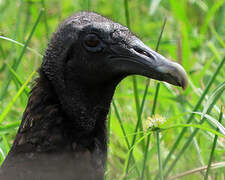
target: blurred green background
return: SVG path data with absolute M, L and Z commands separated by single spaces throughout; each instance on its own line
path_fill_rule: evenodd
M 221 125 L 225 125 L 225 110 L 221 110 L 225 103 L 225 97 L 223 92 L 225 88 L 225 68 L 224 64 L 225 50 L 225 0 L 132 0 L 128 1 L 122 0 L 69 0 L 65 1 L 49 0 L 0 0 L 0 163 L 2 163 L 12 144 L 24 110 L 33 80 L 38 76 L 37 72 L 33 77 L 32 72 L 36 71 L 41 63 L 45 49 L 52 34 L 63 19 L 79 11 L 86 10 L 94 11 L 130 27 L 130 29 L 150 47 L 155 50 L 164 20 L 167 16 L 167 20 L 158 51 L 162 55 L 183 65 L 188 74 L 189 80 L 189 87 L 184 91 L 180 88 L 164 83 L 159 84 L 151 79 L 150 85 L 146 78 L 138 76 L 125 78 L 117 88 L 109 116 L 108 126 L 109 132 L 109 143 L 108 156 L 105 179 L 151 179 L 162 178 L 175 179 L 177 175 L 182 179 L 207 179 L 206 170 L 209 163 L 213 167 L 209 172 L 209 179 L 225 179 L 225 137 L 216 131 L 217 127 L 212 121 L 222 119 Z M 162 132 L 149 130 L 147 118 L 155 114 L 166 119 L 166 123 L 161 126 Z M 25 84 L 28 77 L 32 74 L 32 80 Z M 190 127 L 183 127 L 190 122 Z M 201 114 L 192 114 L 197 111 Z M 215 134 L 219 135 L 216 140 Z M 162 168 L 158 165 L 162 164 Z

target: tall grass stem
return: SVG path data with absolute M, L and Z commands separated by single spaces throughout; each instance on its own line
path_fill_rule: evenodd
M 114 101 L 114 99 L 112 102 L 114 110 L 115 110 L 115 113 L 119 122 L 123 135 L 125 139 L 125 141 L 129 150 L 131 147 L 129 141 L 127 137 L 126 132 L 121 119 L 118 109 Z M 133 159 L 135 166 L 136 172 L 139 174 L 138 168 L 137 168 L 134 157 L 131 155 Z
M 142 167 L 142 171 L 141 180 L 145 179 L 144 178 L 144 173 L 145 169 L 146 161 L 148 155 L 148 151 L 149 147 L 148 147 L 150 143 L 150 133 L 147 137 L 147 142 L 144 152 L 144 159 Z M 157 83 L 156 88 L 155 94 L 154 96 L 153 106 L 152 108 L 151 115 L 152 117 L 155 113 L 156 106 L 157 104 L 157 100 L 159 92 L 160 87 L 160 83 Z M 167 19 L 165 16 L 164 20 L 161 30 L 157 43 L 156 47 L 156 51 L 158 51 L 159 47 L 163 32 L 164 32 L 165 27 Z
M 219 136 L 215 135 L 212 148 L 209 159 L 207 168 L 206 173 L 204 177 L 204 180 L 208 180 L 208 179 L 210 168 L 212 161 L 214 153 L 215 150 L 218 137 Z M 219 116 L 219 120 L 218 120 L 220 124 L 222 122 L 223 112 L 223 108 L 221 107 L 220 115 Z M 218 127 L 217 130 L 218 131 L 219 131 Z
M 157 147 L 158 161 L 159 168 L 160 180 L 163 180 L 164 179 L 163 176 L 162 162 L 161 159 L 160 144 L 160 142 L 159 131 L 156 131 L 156 137 Z

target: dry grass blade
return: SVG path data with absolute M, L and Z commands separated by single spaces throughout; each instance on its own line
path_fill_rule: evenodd
M 173 180 L 181 178 L 185 176 L 192 175 L 190 174 L 197 173 L 203 171 L 205 171 L 207 169 L 207 165 L 205 166 L 200 167 L 190 170 L 187 171 L 174 176 L 168 178 L 168 180 Z M 216 163 L 212 163 L 210 167 L 211 169 L 215 169 L 225 167 L 225 162 L 218 162 Z

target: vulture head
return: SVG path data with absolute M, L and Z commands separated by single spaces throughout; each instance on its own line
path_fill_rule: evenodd
M 79 105 L 81 108 L 83 103 L 86 104 L 83 111 L 88 110 L 91 115 L 94 107 L 105 107 L 108 109 L 116 86 L 124 77 L 131 75 L 140 75 L 157 80 L 164 81 L 177 86 L 181 86 L 184 90 L 187 85 L 187 78 L 186 73 L 182 66 L 174 62 L 168 60 L 164 57 L 146 46 L 142 41 L 129 31 L 129 29 L 98 14 L 90 12 L 80 12 L 66 19 L 59 27 L 55 34 L 54 34 L 46 51 L 41 69 L 50 81 L 54 88 L 60 100 L 63 109 L 70 118 L 74 118 L 78 113 L 74 111 L 77 102 L 82 100 Z M 93 117 L 87 117 L 75 124 L 78 129 L 90 131 L 94 128 L 96 120 L 89 120 Z
M 102 16 L 91 12 L 81 12 L 65 20 L 59 27 L 57 31 L 52 38 L 46 53 L 42 66 L 43 70 L 50 80 L 55 81 L 56 84 L 65 85 L 65 80 L 74 81 L 78 81 L 84 84 L 94 85 L 111 82 L 117 79 L 121 79 L 129 75 L 142 75 L 154 79 L 167 82 L 174 85 L 179 86 L 185 89 L 187 85 L 187 78 L 186 73 L 182 66 L 174 62 L 168 60 L 164 57 L 146 46 L 142 41 L 129 31 L 129 29 Z

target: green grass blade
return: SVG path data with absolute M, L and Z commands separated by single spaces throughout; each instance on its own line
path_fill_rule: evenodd
M 20 46 L 24 47 L 25 45 L 24 44 L 12 39 L 8 38 L 9 37 L 0 36 L 0 39 L 6 40 Z M 28 50 L 36 55 L 41 58 L 43 57 L 40 53 L 36 51 L 36 50 L 29 47 L 27 47 L 27 51 Z
M 128 149 L 130 148 L 130 144 L 126 134 L 126 132 L 123 125 L 119 112 L 117 107 L 113 99 L 112 103 L 114 110 L 120 125 L 122 132 L 126 142 Z
M 8 68 L 15 79 L 16 79 L 20 86 L 22 86 L 24 84 L 22 80 L 21 80 L 19 76 L 14 70 L 8 63 L 5 63 Z M 27 96 L 29 96 L 30 89 L 26 86 L 24 90 Z
M 147 137 L 147 136 L 152 134 L 152 132 L 157 131 L 162 132 L 177 128 L 185 128 L 183 127 L 192 128 L 198 129 L 209 132 L 218 136 L 220 136 L 220 137 L 225 139 L 225 135 L 224 135 L 216 130 L 214 130 L 214 129 L 203 126 L 200 124 L 174 124 L 169 126 L 168 125 L 164 125 L 159 128 L 161 129 L 155 129 L 154 131 L 150 131 L 146 132 L 144 136 L 140 138 L 135 142 L 134 147 L 133 145 L 130 149 L 130 151 L 135 148 L 136 145 L 140 143 L 143 139 Z
M 146 148 L 144 152 L 144 156 L 142 168 L 141 176 L 140 180 L 143 180 L 144 178 L 145 169 L 147 157 L 148 151 L 149 146 L 151 138 L 151 134 L 150 133 L 147 137 L 147 141 Z
M 214 90 L 208 99 L 206 105 L 205 103 L 204 108 L 202 112 L 202 117 L 206 114 L 207 110 L 212 106 L 214 106 L 217 101 L 221 96 L 222 95 L 224 90 L 225 90 L 225 81 L 222 83 L 216 88 Z
M 25 53 L 29 43 L 37 27 L 37 25 L 38 25 L 43 14 L 44 10 L 42 9 L 39 14 L 37 19 L 34 25 L 28 38 L 20 55 L 18 59 L 13 66 L 14 69 L 16 70 L 22 59 Z
M 129 141 L 127 137 L 126 131 L 125 130 L 121 119 L 120 116 L 118 109 L 114 101 L 114 99 L 112 102 L 115 112 L 116 115 L 120 125 L 121 129 L 127 145 L 128 149 L 132 148 L 131 147 Z M 135 164 L 135 168 L 138 174 L 140 174 L 137 168 L 134 157 L 131 155 L 133 160 Z
M 212 42 L 210 42 L 207 44 L 209 48 L 214 54 L 217 59 L 220 60 L 221 58 L 220 54 L 215 46 Z
M 1 44 L 0 45 L 0 49 L 1 55 L 3 58 L 4 60 L 6 57 L 6 55 Z M 1 39 L 1 34 L 0 37 Z M 1 67 L 1 69 L 2 69 L 2 68 Z
M 42 8 L 44 9 L 44 13 L 43 11 L 44 15 L 43 13 L 44 19 L 45 28 L 46 32 L 46 37 L 48 41 L 49 37 L 49 27 L 47 19 L 47 13 L 45 0 L 41 0 Z
M 154 99 L 153 104 L 152 113 L 151 111 L 151 115 L 152 117 L 155 113 L 157 102 L 159 91 L 160 87 L 160 83 L 157 83 L 156 88 Z
M 6 59 L 6 56 L 1 44 L 0 45 L 0 52 L 2 56 L 3 59 Z M 6 66 L 7 65 L 3 64 L 2 65 L 0 68 L 0 73 L 3 72 Z
M 6 137 L 5 134 L 1 134 L 1 136 L 3 140 L 4 145 L 6 150 L 6 153 L 8 153 L 10 149 L 10 147 Z
M 218 137 L 219 136 L 215 135 L 212 148 L 209 159 L 206 173 L 204 179 L 204 180 L 208 180 L 208 176 L 209 174 L 210 168 L 212 161 L 216 145 Z M 219 119 L 219 123 L 223 122 L 222 121 L 223 114 L 222 109 L 221 107 L 221 109 Z M 217 132 L 219 129 L 220 128 L 217 128 Z
M 225 136 L 225 129 L 222 124 L 217 121 L 216 119 L 211 116 L 207 114 L 202 115 L 204 114 L 197 112 L 196 112 L 192 112 L 200 115 L 201 115 L 202 119 L 204 118 L 208 119 L 211 124 L 217 128 L 218 128 L 221 133 Z M 212 109 L 212 107 L 208 108 L 211 109 Z
M 193 139 L 193 143 L 197 153 L 197 156 L 201 165 L 204 166 L 204 162 L 202 157 L 201 152 L 198 141 L 197 140 L 195 136 Z M 193 128 L 190 128 L 191 133 L 193 133 Z
M 27 31 L 30 23 L 31 17 L 31 5 L 32 3 L 28 1 L 29 2 L 25 2 L 24 5 L 26 7 L 26 11 L 25 14 L 26 14 L 24 23 L 23 28 L 23 34 L 22 39 L 23 43 L 25 40 Z M 24 9 L 23 11 L 25 11 Z
M 204 108 L 202 112 L 202 118 L 206 113 L 207 111 L 212 105 L 213 107 L 216 102 L 220 97 L 223 93 L 223 92 L 225 89 L 225 80 L 224 82 L 220 84 L 217 88 L 215 88 L 211 95 L 210 95 L 208 100 L 207 101 L 207 102 L 204 106 Z
M 157 149 L 158 158 L 159 172 L 160 180 L 163 180 L 164 179 L 163 174 L 162 162 L 161 158 L 160 145 L 160 140 L 159 133 L 157 130 L 156 135 Z
M 139 100 L 138 89 L 137 80 L 136 76 L 132 76 L 133 87 L 134 91 L 134 97 L 135 99 L 136 111 L 138 117 L 140 107 Z
M 88 0 L 88 11 L 90 11 L 91 7 L 91 0 Z
M 216 38 L 223 48 L 225 48 L 225 44 L 223 40 L 216 31 L 212 25 L 209 26 L 211 31 Z
M 197 130 L 195 129 L 200 130 L 198 129 L 205 131 L 207 131 L 214 134 L 219 136 L 225 139 L 225 135 L 224 135 L 221 133 L 217 131 L 212 129 L 213 128 L 210 128 L 203 126 L 200 124 L 175 124 L 170 126 L 169 126 L 165 128 L 160 128 L 160 131 L 166 131 L 176 128 L 182 128 L 187 127 L 185 128 L 191 127 L 195 128 L 194 132 Z
M 200 72 L 198 76 L 198 77 L 195 78 L 202 79 L 210 67 L 210 65 L 211 67 L 215 59 L 215 56 L 214 56 L 210 58 L 206 63 Z
M 16 72 L 16 70 L 22 59 L 26 51 L 28 45 L 35 31 L 37 26 L 39 23 L 43 13 L 43 10 L 41 10 L 35 23 L 27 40 L 23 48 L 22 52 L 21 52 L 19 57 L 15 63 L 13 64 L 13 68 Z M 2 89 L 0 96 L 0 100 L 2 100 L 4 98 L 8 88 L 10 82 L 12 77 L 13 76 L 9 75 L 7 82 L 6 82 L 4 87 Z
M 1 147 L 0 150 L 0 163 L 1 165 L 5 158 L 5 155 Z
M 129 13 L 128 0 L 124 0 L 125 16 L 126 18 L 126 24 L 129 29 L 130 29 L 130 17 Z
M 141 117 L 143 110 L 146 98 L 146 97 L 148 90 L 150 80 L 148 78 L 147 82 L 143 97 L 140 109 L 138 116 L 138 120 L 134 131 L 134 135 L 132 140 L 131 147 L 135 145 L 133 144 L 135 144 L 138 130 L 139 126 L 140 128 L 141 121 Z M 128 160 L 125 170 L 127 175 L 129 167 L 131 158 L 132 157 L 133 149 L 129 151 Z
M 24 4 L 24 1 L 22 0 L 20 0 L 18 11 L 18 13 L 16 21 L 15 33 L 14 34 L 14 39 L 17 39 L 18 33 L 20 28 L 19 28 L 21 20 L 21 16 L 23 11 L 22 9 Z
M 19 90 L 16 94 L 12 99 L 5 109 L 3 111 L 0 116 L 0 123 L 2 123 L 2 122 L 8 114 L 12 108 L 14 104 L 18 98 L 22 93 L 27 85 L 34 75 L 36 71 L 33 71 L 30 75 L 26 81 Z
M 16 130 L 14 129 L 16 128 L 20 125 L 21 121 L 17 121 L 3 126 L 1 127 L 0 128 L 0 134 L 4 134 L 7 133 L 12 130 Z
M 206 31 L 208 26 L 210 23 L 210 22 L 219 8 L 225 3 L 225 0 L 217 0 L 217 1 L 213 3 L 213 5 L 210 10 L 209 10 L 205 16 L 205 18 L 201 28 L 200 27 L 200 32 L 201 34 L 205 34 Z

